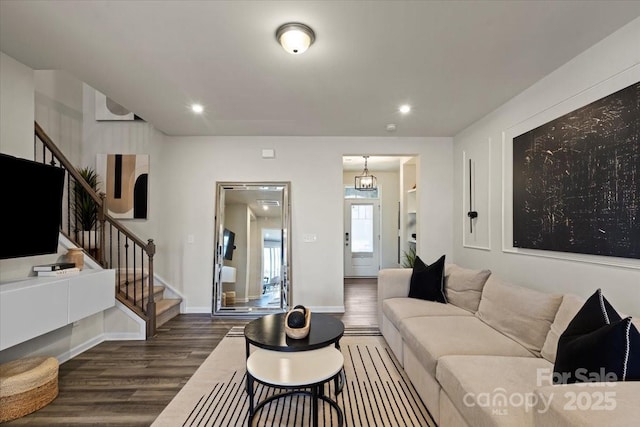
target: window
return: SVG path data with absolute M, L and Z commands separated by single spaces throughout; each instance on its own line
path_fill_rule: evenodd
M 266 283 L 275 278 L 279 277 L 282 263 L 281 255 L 282 255 L 281 249 L 280 242 L 274 242 L 274 245 L 269 245 L 267 241 L 265 241 L 265 246 L 263 250 L 263 277 Z
M 374 246 L 373 219 L 373 204 L 360 204 L 351 206 L 351 226 L 352 252 L 363 253 L 373 253 Z
M 345 186 L 344 195 L 345 199 L 379 199 L 379 187 L 374 190 L 366 191 L 356 190 L 354 186 Z

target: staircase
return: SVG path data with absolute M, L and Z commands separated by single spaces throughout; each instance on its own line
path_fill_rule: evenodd
M 65 169 L 65 193 L 63 203 L 63 220 L 61 224 L 60 232 L 73 242 L 105 269 L 116 269 L 115 297 L 146 322 L 146 339 L 155 336 L 157 326 L 162 325 L 180 313 L 181 298 L 164 298 L 173 294 L 163 286 L 156 286 L 153 272 L 154 258 L 156 247 L 152 238 L 145 241 L 126 228 L 121 222 L 108 214 L 104 193 L 97 193 L 36 122 L 34 144 L 34 160 L 40 162 Z M 95 206 L 90 213 L 94 218 L 93 224 L 90 230 L 80 225 L 77 213 L 78 200 Z
M 116 289 L 119 295 L 143 310 L 147 308 L 148 300 L 145 298 L 141 299 L 137 297 L 147 292 L 149 284 L 149 275 L 147 269 L 137 269 L 133 272 L 132 269 L 121 268 L 117 270 L 116 279 Z M 157 328 L 181 313 L 180 310 L 181 298 L 165 298 L 165 286 L 161 285 L 153 285 L 153 297 L 156 307 L 155 324 Z

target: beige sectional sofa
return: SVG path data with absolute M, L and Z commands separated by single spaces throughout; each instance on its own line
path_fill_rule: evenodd
M 631 426 L 640 425 L 640 382 L 629 382 L 553 385 L 553 367 L 558 339 L 568 324 L 582 306 L 584 300 L 574 295 L 548 294 L 504 282 L 487 270 L 471 270 L 449 263 L 445 268 L 445 286 L 448 304 L 408 298 L 412 269 L 383 269 L 378 275 L 378 307 L 380 328 L 384 337 L 432 415 L 440 427 L 459 426 Z M 634 318 L 635 327 L 640 327 L 640 322 Z

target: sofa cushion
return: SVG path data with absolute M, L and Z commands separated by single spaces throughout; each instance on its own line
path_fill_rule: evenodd
M 560 336 L 566 329 L 570 322 L 585 303 L 585 299 L 576 295 L 570 294 L 564 294 L 563 298 L 553 323 L 547 336 L 541 352 L 541 356 L 552 363 L 555 362 L 558 340 Z M 633 317 L 632 322 L 636 327 L 640 331 L 640 318 Z M 628 316 L 620 312 L 620 316 L 623 318 Z
M 521 345 L 497 331 L 473 316 L 437 316 L 433 317 L 413 317 L 401 320 L 399 329 L 406 343 L 430 375 L 435 377 L 437 362 L 440 357 L 447 355 L 494 355 L 531 357 L 531 353 Z
M 490 274 L 490 270 L 475 270 L 463 268 L 455 264 L 447 264 L 445 267 L 445 289 L 448 302 L 473 313 L 477 311 L 481 297 L 483 288 Z
M 550 385 L 538 388 L 536 392 L 542 401 L 549 402 L 547 409 L 542 408 L 534 412 L 534 421 L 536 426 L 553 427 L 591 427 L 614 426 L 637 426 L 640 419 L 639 382 L 619 382 L 605 385 L 601 383 L 558 385 Z
M 491 274 L 486 282 L 476 316 L 481 320 L 524 346 L 538 357 L 562 299 L 562 295 L 545 293 L 507 283 Z
M 548 333 L 541 351 L 541 356 L 552 363 L 555 362 L 557 346 L 559 337 L 566 329 L 569 323 L 581 308 L 585 301 L 584 299 L 572 294 L 564 294 L 557 313 Z
M 427 316 L 472 316 L 472 314 L 465 310 L 450 304 L 444 304 L 436 302 L 411 298 L 391 298 L 383 301 L 382 306 L 382 310 L 385 316 L 396 326 L 400 324 L 401 320 L 412 317 Z
M 436 261 L 430 265 L 426 265 L 418 256 L 416 256 L 412 274 L 410 280 L 409 297 L 438 302 L 443 303 L 447 303 L 444 288 L 444 274 L 445 254 Z
M 440 357 L 436 371 L 436 377 L 451 402 L 468 424 L 475 427 L 502 426 L 520 426 L 533 425 L 533 413 L 535 409 L 534 389 L 540 385 L 549 385 L 551 381 L 552 364 L 543 358 L 492 356 L 468 356 L 452 355 Z M 548 375 L 538 375 L 542 371 Z
M 569 324 L 559 339 L 554 369 L 557 375 L 553 378 L 555 383 L 568 383 L 595 381 L 613 381 L 640 380 L 640 334 L 632 323 L 630 317 L 623 319 L 609 303 L 599 288 L 584 304 Z

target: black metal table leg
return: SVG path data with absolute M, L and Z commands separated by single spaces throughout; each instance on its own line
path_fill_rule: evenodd
M 319 394 L 318 392 L 319 386 L 313 386 L 311 387 L 312 391 L 312 411 L 313 423 L 313 427 L 318 427 L 318 398 Z
M 248 427 L 251 427 L 254 413 L 254 396 L 253 385 L 254 381 L 252 376 L 247 372 L 247 377 L 246 392 L 248 393 L 249 397 L 249 410 L 248 423 Z
M 335 396 L 337 396 L 342 392 L 344 385 L 346 381 L 346 376 L 345 372 L 344 367 L 334 379 L 335 392 Z

